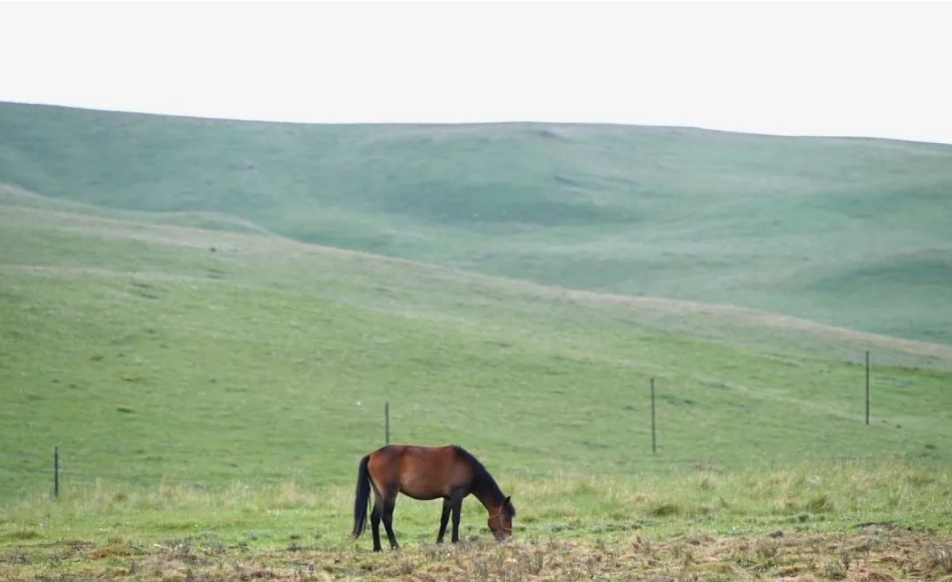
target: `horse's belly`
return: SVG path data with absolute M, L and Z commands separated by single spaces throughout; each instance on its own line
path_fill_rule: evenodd
M 401 489 L 401 493 L 416 500 L 431 500 L 444 497 L 446 496 L 439 492 L 435 493 L 431 491 L 420 491 L 412 489 Z
M 419 500 L 431 500 L 440 498 L 449 497 L 453 487 L 451 484 L 443 483 L 434 483 L 426 479 L 420 478 L 403 478 L 400 483 L 400 492 L 412 498 Z

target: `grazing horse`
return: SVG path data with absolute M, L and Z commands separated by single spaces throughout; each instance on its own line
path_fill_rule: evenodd
M 381 551 L 379 526 L 382 519 L 392 550 L 399 547 L 392 528 L 392 520 L 397 494 L 401 493 L 418 500 L 444 499 L 437 543 L 442 543 L 451 510 L 453 515 L 452 542 L 459 542 L 458 529 L 463 498 L 472 493 L 489 512 L 488 526 L 497 540 L 502 541 L 511 536 L 515 510 L 509 498 L 502 493 L 497 483 L 486 469 L 475 457 L 460 446 L 429 447 L 405 445 L 387 445 L 363 457 L 360 461 L 356 489 L 353 538 L 359 538 L 366 526 L 367 514 L 371 489 L 374 494 L 374 503 L 371 515 L 374 551 Z

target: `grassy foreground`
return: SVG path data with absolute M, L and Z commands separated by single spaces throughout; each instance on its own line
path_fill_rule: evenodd
M 263 489 L 237 485 L 219 493 L 168 485 L 147 489 L 98 487 L 57 500 L 31 499 L 0 513 L 0 575 L 5 580 L 53 579 L 208 580 L 352 580 L 375 579 L 424 580 L 594 580 L 751 580 L 768 578 L 882 580 L 952 578 L 952 536 L 951 471 L 892 463 L 871 466 L 853 463 L 791 468 L 774 472 L 719 473 L 702 467 L 677 477 L 646 476 L 632 480 L 603 477 L 516 482 L 512 485 L 520 502 L 514 541 L 501 546 L 489 540 L 483 509 L 471 500 L 465 504 L 460 546 L 434 546 L 439 504 L 399 500 L 395 523 L 402 550 L 373 555 L 366 538 L 355 543 L 347 537 L 352 499 L 350 488 L 305 489 L 290 482 Z
M 326 581 L 338 580 L 465 581 L 503 580 L 609 580 L 666 582 L 750 580 L 776 579 L 809 582 L 820 580 L 950 580 L 952 569 L 950 541 L 887 526 L 873 525 L 852 534 L 786 534 L 781 531 L 745 539 L 716 537 L 692 533 L 657 543 L 637 535 L 624 542 L 613 541 L 590 544 L 552 539 L 533 543 L 516 541 L 503 546 L 483 542 L 402 550 L 397 555 L 318 550 L 304 547 L 258 551 L 223 547 L 194 540 L 175 540 L 146 549 L 117 541 L 104 547 L 81 543 L 59 544 L 32 555 L 18 554 L 15 559 L 25 562 L 35 559 L 53 566 L 41 567 L 36 579 L 97 580 L 160 580 L 164 582 L 263 580 Z M 5 572 L 11 582 L 32 579 L 25 568 Z

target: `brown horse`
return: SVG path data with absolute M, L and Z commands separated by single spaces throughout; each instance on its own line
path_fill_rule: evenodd
M 497 540 L 501 541 L 511 536 L 515 510 L 509 498 L 502 493 L 497 483 L 481 463 L 471 454 L 459 446 L 428 447 L 405 445 L 387 445 L 365 456 L 360 460 L 356 490 L 353 537 L 358 539 L 365 529 L 371 488 L 374 494 L 374 503 L 371 515 L 374 551 L 381 551 L 379 524 L 383 521 L 391 548 L 399 548 L 392 527 L 392 517 L 398 492 L 419 500 L 444 499 L 437 543 L 442 543 L 451 510 L 453 517 L 452 542 L 459 542 L 458 529 L 463 498 L 472 493 L 489 512 L 488 526 Z

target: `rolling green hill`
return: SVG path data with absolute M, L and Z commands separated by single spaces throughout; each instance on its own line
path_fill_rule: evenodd
M 22 204 L 52 205 L 95 216 L 260 233 L 567 288 L 636 297 L 647 296 L 757 308 L 829 324 L 910 339 L 952 344 L 952 310 L 947 291 L 952 285 L 952 146 L 863 139 L 782 138 L 671 128 L 533 124 L 434 126 L 317 126 L 205 120 L 102 112 L 0 103 L 0 179 Z

